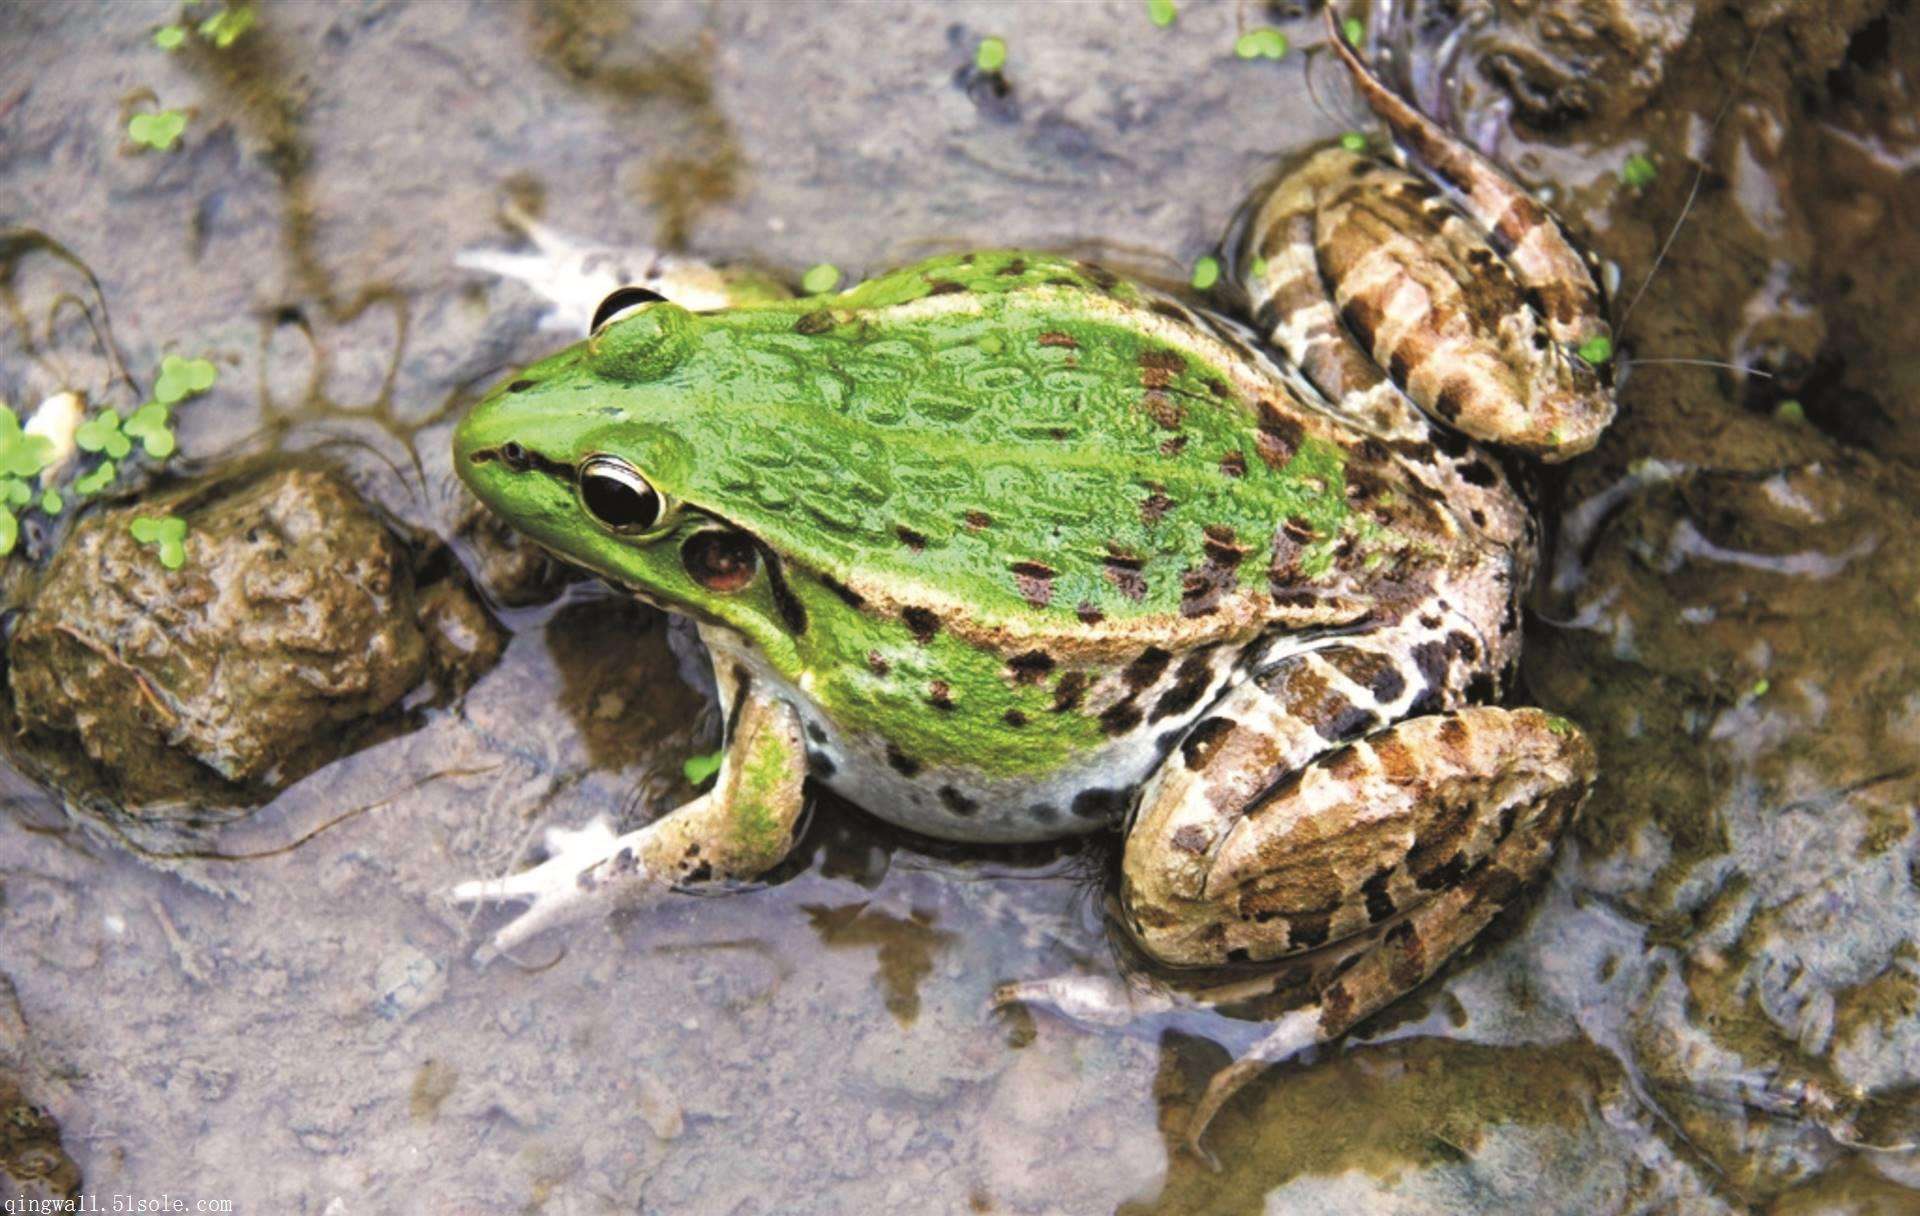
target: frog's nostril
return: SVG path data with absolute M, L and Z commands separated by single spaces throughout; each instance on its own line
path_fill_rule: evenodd
M 500 458 L 512 471 L 521 472 L 531 467 L 531 459 L 526 449 L 517 442 L 508 442 L 499 449 Z
M 517 379 L 507 385 L 506 390 L 509 393 L 518 393 L 534 387 L 535 383 L 533 380 L 521 378 L 523 379 Z

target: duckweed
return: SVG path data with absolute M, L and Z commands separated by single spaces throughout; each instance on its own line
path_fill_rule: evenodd
M 1343 20 L 1341 27 L 1343 35 L 1347 42 L 1354 47 L 1361 47 L 1364 38 L 1365 30 L 1363 22 L 1356 18 L 1349 17 Z
M 183 132 L 186 124 L 186 114 L 178 110 L 164 110 L 156 112 L 137 114 L 128 120 L 128 134 L 135 144 L 161 151 L 170 150 Z
M 1148 0 L 1147 7 L 1149 18 L 1154 25 L 1164 28 L 1172 24 L 1177 16 L 1177 11 L 1174 0 Z
M 1635 152 L 1627 157 L 1620 170 L 1620 178 L 1627 186 L 1638 189 L 1650 184 L 1657 178 L 1658 170 L 1654 163 L 1645 155 Z
M 187 37 L 187 30 L 179 25 L 166 25 L 155 31 L 152 38 L 153 44 L 160 49 L 170 51 L 178 49 L 184 44 Z
M 139 440 L 148 455 L 156 459 L 166 459 L 176 448 L 176 440 L 168 422 L 168 407 L 156 400 L 142 406 L 121 425 L 123 434 Z
M 113 481 L 117 474 L 117 469 L 113 460 L 105 460 L 92 471 L 75 479 L 69 488 L 79 497 L 89 497 L 101 492 Z
M 1235 44 L 1235 54 L 1241 59 L 1267 58 L 1276 60 L 1284 57 L 1290 47 L 1285 35 L 1269 27 L 1263 27 L 1240 35 Z
M 1195 262 L 1192 274 L 1191 285 L 1195 290 L 1204 291 L 1212 287 L 1220 278 L 1220 267 L 1217 259 L 1211 256 L 1203 256 Z
M 975 66 L 980 72 L 991 73 L 999 72 L 1005 65 L 1007 58 L 1007 47 L 1003 39 L 996 37 L 988 37 L 981 40 L 976 51 Z
M 216 367 L 205 358 L 185 359 L 176 355 L 169 355 L 163 358 L 160 374 L 154 385 L 154 399 L 165 406 L 210 389 L 217 377 Z
M 137 516 L 129 523 L 129 530 L 134 539 L 141 544 L 155 547 L 160 561 L 168 570 L 178 570 L 185 562 L 184 540 L 188 530 L 185 521 L 173 516 Z
M 1806 422 L 1806 416 L 1803 404 L 1796 399 L 1787 399 L 1778 403 L 1773 412 L 1776 420 L 1791 424 L 1799 424 Z
M 689 783 L 695 786 L 702 785 L 716 774 L 721 765 L 725 750 L 716 750 L 708 754 L 691 756 L 683 764 L 683 774 Z
M 103 453 L 113 460 L 123 459 L 131 450 L 131 440 L 122 432 L 120 415 L 110 409 L 106 409 L 83 424 L 75 431 L 75 443 L 81 451 Z
M 1613 344 L 1606 335 L 1598 335 L 1581 344 L 1576 350 L 1578 356 L 1591 365 L 1598 366 L 1605 364 L 1613 357 Z
M 256 20 L 256 14 L 252 5 L 244 5 L 237 8 L 228 8 L 202 21 L 197 29 L 201 37 L 211 42 L 219 49 L 225 50 L 252 28 Z
M 18 419 L 10 408 L 0 407 L 0 475 L 21 478 L 36 476 L 51 460 L 53 455 L 53 443 L 47 437 L 23 432 Z
M 813 295 L 823 294 L 832 290 L 839 284 L 842 276 L 839 267 L 829 263 L 820 263 L 808 269 L 801 278 L 801 287 L 806 294 Z
M 1350 131 L 1342 134 L 1339 139 L 1340 146 L 1346 150 L 1356 154 L 1365 152 L 1368 147 L 1368 139 L 1363 133 Z

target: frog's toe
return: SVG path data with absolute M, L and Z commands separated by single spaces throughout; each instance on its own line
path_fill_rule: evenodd
M 1121 1026 L 1140 1016 L 1171 1008 L 1171 999 L 1161 993 L 1138 989 L 1115 977 L 1092 975 L 1070 975 L 1037 980 L 1002 983 L 995 988 L 990 1008 L 997 1010 L 1020 1002 L 1045 1006 L 1076 1022 L 1098 1026 Z
M 1217 1170 L 1219 1164 L 1203 1147 L 1202 1138 L 1218 1111 L 1249 1082 L 1271 1065 L 1288 1059 L 1321 1041 L 1319 1009 L 1311 1007 L 1292 1011 L 1278 1019 L 1267 1034 L 1244 1054 L 1212 1077 L 1201 1099 L 1188 1119 L 1183 1141 L 1188 1150 Z
M 617 836 L 605 820 L 597 820 L 580 829 L 552 828 L 546 833 L 547 860 L 525 871 L 496 878 L 459 883 L 448 894 L 456 904 L 512 900 L 526 901 L 528 906 L 475 953 L 476 961 L 483 963 L 522 944 L 545 929 L 579 917 L 594 904 L 593 896 L 612 880 L 636 872 L 634 842 Z

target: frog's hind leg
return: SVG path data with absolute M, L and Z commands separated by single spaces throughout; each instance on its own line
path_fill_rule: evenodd
M 1266 1066 L 1338 1036 L 1422 982 L 1480 933 L 1499 911 L 1544 871 L 1554 845 L 1590 789 L 1596 769 L 1591 745 L 1573 725 L 1537 709 L 1470 708 L 1410 719 L 1328 753 L 1283 779 L 1201 854 L 1179 857 L 1178 867 L 1200 872 L 1194 897 L 1175 902 L 1144 896 L 1138 873 L 1166 865 L 1167 850 L 1184 854 L 1189 844 L 1145 835 L 1129 839 L 1124 901 L 1144 950 L 1168 962 L 1199 965 L 1302 955 L 1314 982 L 1260 1043 L 1214 1079 L 1188 1123 L 1188 1142 L 1194 1145 L 1220 1106 Z
M 614 903 L 692 883 L 752 879 L 775 865 L 789 853 L 803 807 L 806 752 L 798 716 L 788 703 L 755 690 L 747 673 L 740 669 L 722 680 L 729 720 L 727 744 L 714 788 L 643 828 L 618 836 L 602 820 L 577 831 L 557 829 L 549 833 L 549 859 L 529 870 L 497 879 L 466 882 L 450 892 L 456 902 L 527 900 L 528 908 L 494 935 L 475 957 L 483 962 L 552 926 L 576 919 Z

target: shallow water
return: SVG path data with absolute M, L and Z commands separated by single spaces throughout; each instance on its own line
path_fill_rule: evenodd
M 1604 784 L 1542 895 L 1445 976 L 1315 1063 L 1277 1068 L 1225 1111 L 1210 1136 L 1219 1174 L 1169 1147 L 1205 1079 L 1254 1028 L 1212 1016 L 1106 1032 L 984 1007 L 996 982 L 1115 966 L 1099 916 L 1098 851 L 962 852 L 907 839 L 836 803 L 817 806 L 800 852 L 763 890 L 638 908 L 534 943 L 521 966 L 467 961 L 483 927 L 442 897 L 454 881 L 519 865 L 545 826 L 671 804 L 681 760 L 714 737 L 703 694 L 681 682 L 663 621 L 582 583 L 551 604 L 499 610 L 512 638 L 498 668 L 414 730 L 326 767 L 181 858 L 73 815 L 11 772 L 0 827 L 0 960 L 25 1026 L 1 1057 L 56 1116 L 90 1190 L 233 1200 L 239 1212 L 1443 1211 L 1912 1210 L 1912 1155 L 1852 1151 L 1803 1110 L 1759 1110 L 1768 1077 L 1873 1091 L 1852 1129 L 1877 1144 L 1913 1138 L 1919 914 L 1911 824 L 1920 717 L 1910 658 L 1920 586 L 1911 545 L 1912 358 L 1883 302 L 1914 277 L 1900 118 L 1912 17 L 1841 58 L 1874 5 L 1790 12 L 1739 77 L 1750 28 L 1725 14 L 1646 35 L 1652 82 L 1627 76 L 1590 118 L 1547 132 L 1503 122 L 1507 93 L 1465 71 L 1456 119 L 1555 196 L 1636 288 L 1685 202 L 1693 152 L 1710 166 L 1706 189 L 1634 322 L 1639 355 L 1761 359 L 1779 383 L 1678 366 L 1636 368 L 1608 444 L 1548 490 L 1566 525 L 1527 660 L 1535 699 L 1585 721 L 1600 739 Z M 497 216 L 510 197 L 570 234 L 799 270 L 829 260 L 855 277 L 938 248 L 1007 244 L 1071 249 L 1178 282 L 1276 157 L 1361 123 L 1326 65 L 1234 59 L 1234 34 L 1270 18 L 1258 6 L 1188 3 L 1166 31 L 1130 1 L 1096 5 L 271 5 L 232 49 L 162 53 L 148 39 L 174 7 L 19 4 L 0 13 L 0 220 L 45 232 L 73 254 L 18 256 L 1 392 L 17 403 L 68 385 L 132 405 L 58 296 L 87 301 L 137 375 L 174 350 L 216 359 L 220 383 L 182 414 L 189 468 L 261 451 L 324 453 L 401 524 L 445 537 L 461 512 L 445 441 L 457 408 L 503 369 L 555 346 L 524 291 L 454 267 L 458 250 L 514 243 Z M 181 148 L 162 155 L 126 144 L 125 117 L 153 101 L 191 112 Z M 985 33 L 1007 40 L 1006 96 L 967 74 Z M 1532 35 L 1498 26 L 1463 48 L 1463 62 L 1498 62 Z M 1625 191 L 1611 167 L 1645 149 L 1662 167 L 1645 192 Z M 1813 580 L 1779 564 L 1797 552 L 1833 558 Z M 1786 384 L 1804 400 L 1804 425 L 1772 416 Z M 1313 20 L 1279 20 L 1299 48 L 1318 40 Z M 1877 230 L 1881 257 L 1845 256 Z

